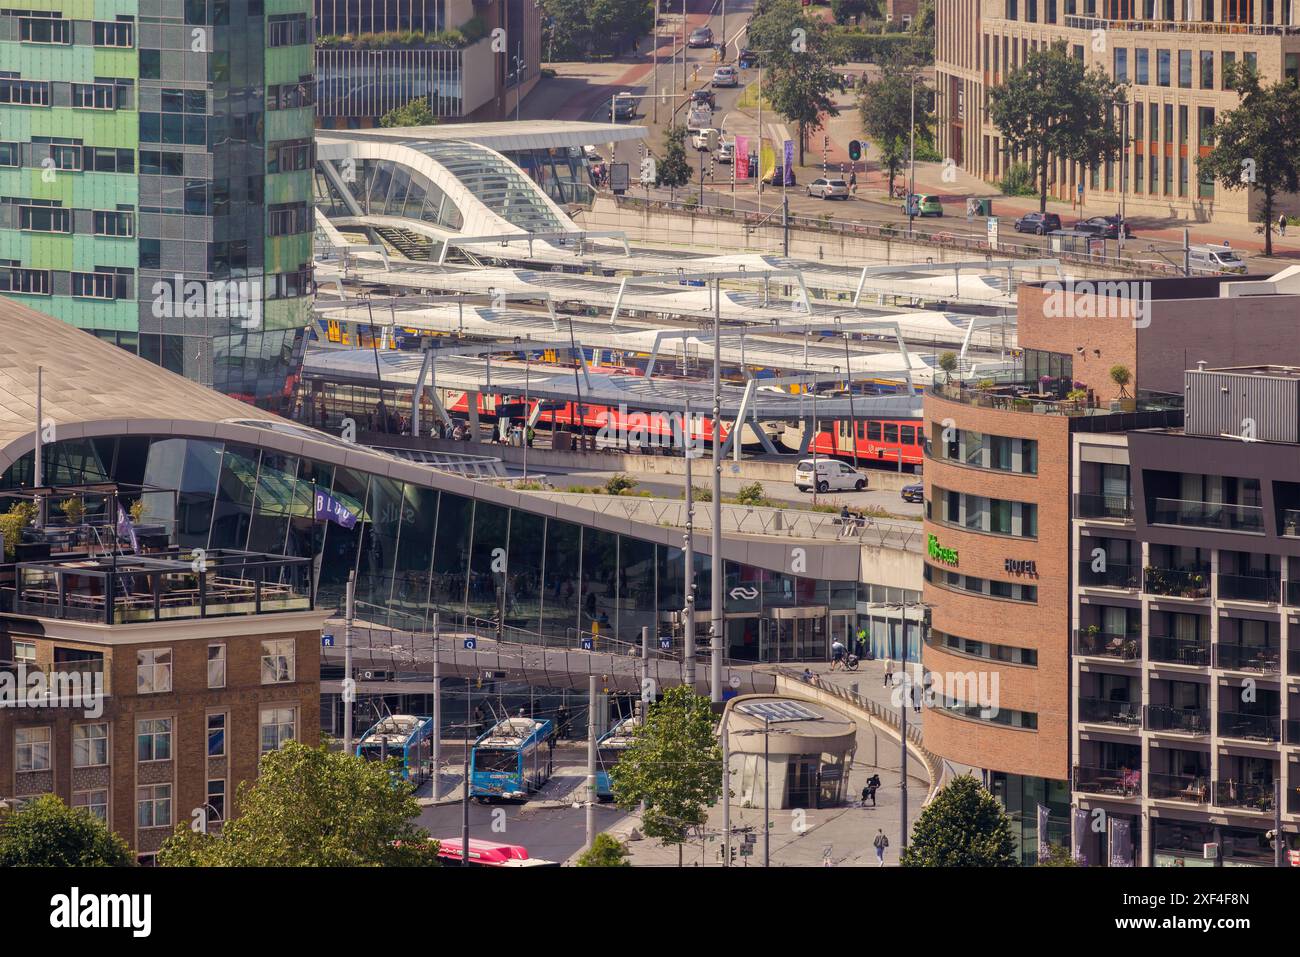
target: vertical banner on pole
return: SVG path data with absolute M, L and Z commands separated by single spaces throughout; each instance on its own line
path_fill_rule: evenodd
M 1046 864 L 1050 858 L 1050 843 L 1048 835 L 1048 830 L 1050 813 L 1048 807 L 1042 804 L 1037 804 L 1037 830 L 1038 850 L 1037 855 L 1039 864 Z
M 1073 858 L 1081 866 L 1088 866 L 1088 860 L 1084 847 L 1084 843 L 1089 830 L 1089 815 L 1086 810 L 1079 808 L 1074 808 L 1072 814 L 1072 838 L 1071 845 Z
M 783 163 L 782 184 L 787 186 L 793 184 L 792 172 L 794 149 L 794 145 L 792 140 L 785 140 L 783 146 Z
M 736 135 L 735 140 L 735 145 L 733 159 L 736 180 L 746 180 L 750 175 L 749 166 L 749 137 Z
M 1130 822 L 1108 814 L 1109 852 L 1109 867 L 1134 867 L 1133 855 L 1132 826 Z

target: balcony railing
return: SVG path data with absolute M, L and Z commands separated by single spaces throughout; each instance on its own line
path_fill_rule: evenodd
M 1122 635 L 1084 629 L 1078 629 L 1074 631 L 1075 653 L 1081 655 L 1127 661 L 1132 661 L 1141 657 L 1141 637 L 1137 634 Z
M 1300 32 L 1300 26 L 1242 23 L 1225 23 L 1214 21 L 1119 20 L 1073 15 L 1067 15 L 1064 19 L 1066 28 L 1084 30 L 1094 33 L 1099 30 L 1109 34 L 1116 34 L 1122 31 L 1131 32 L 1171 33 L 1207 36 L 1211 35 L 1230 36 L 1289 36 Z
M 1149 661 L 1203 667 L 1209 666 L 1211 659 L 1211 646 L 1208 640 L 1182 638 L 1170 636 L 1149 636 L 1147 640 Z
M 1281 595 L 1281 582 L 1277 576 L 1232 575 L 1218 574 L 1218 598 L 1228 600 L 1273 603 L 1278 603 Z
M 1271 812 L 1275 807 L 1274 792 L 1274 784 L 1270 782 L 1263 784 L 1249 784 L 1231 780 L 1220 780 L 1215 783 L 1214 805 Z
M 1080 493 L 1075 495 L 1075 517 L 1083 519 L 1096 519 L 1120 521 L 1131 521 L 1133 517 L 1133 504 L 1131 496 L 1106 494 Z
M 1164 498 L 1154 498 L 1150 512 L 1152 524 L 1199 527 L 1236 531 L 1263 532 L 1263 507 L 1213 502 Z
M 1086 766 L 1074 766 L 1073 783 L 1074 789 L 1082 792 L 1120 797 L 1141 797 L 1141 772 L 1135 769 Z
M 1266 674 L 1277 674 L 1280 670 L 1280 649 L 1275 646 L 1252 646 L 1220 642 L 1215 644 L 1214 663 L 1217 668 L 1228 670 L 1250 671 Z
M 1099 571 L 1094 569 L 1092 562 L 1087 560 L 1079 562 L 1078 579 L 1081 587 L 1100 587 L 1122 589 L 1137 589 L 1140 583 L 1142 570 L 1140 566 L 1107 562 L 1104 569 Z
M 1203 804 L 1208 802 L 1210 797 L 1210 785 L 1206 776 L 1177 774 L 1159 774 L 1153 773 L 1148 775 L 1147 794 L 1151 799 L 1177 800 L 1193 804 Z
M 1265 742 L 1279 742 L 1281 737 L 1281 718 L 1276 716 L 1221 711 L 1218 715 L 1218 736 Z
M 1300 719 L 1290 719 L 1285 722 L 1284 728 L 1285 736 L 1285 743 L 1289 745 L 1300 745 Z
M 1144 728 L 1151 731 L 1179 733 L 1193 735 L 1208 735 L 1211 729 L 1209 711 L 1204 708 L 1177 708 L 1166 705 L 1146 705 L 1144 709 Z
M 1208 567 L 1185 569 L 1172 569 L 1155 566 L 1146 566 L 1143 571 L 1143 589 L 1146 593 L 1176 597 L 1203 599 L 1208 598 L 1210 594 Z
M 1082 723 L 1111 725 L 1135 730 L 1141 725 L 1140 706 L 1132 702 L 1092 698 L 1080 698 L 1078 702 L 1078 721 Z

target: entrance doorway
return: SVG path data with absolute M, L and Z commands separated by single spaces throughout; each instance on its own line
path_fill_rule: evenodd
M 762 620 L 764 626 L 760 634 L 760 660 L 766 662 L 781 662 L 801 660 L 824 660 L 829 657 L 829 640 L 827 632 L 827 609 L 823 606 L 810 606 L 801 608 L 786 608 L 772 609 L 768 617 Z

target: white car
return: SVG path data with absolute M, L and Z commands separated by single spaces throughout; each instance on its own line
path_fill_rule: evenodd
M 801 491 L 807 491 L 814 488 L 821 493 L 832 491 L 852 490 L 861 491 L 867 487 L 868 481 L 865 473 L 839 460 L 818 458 L 802 460 L 795 466 L 794 486 Z
M 722 164 L 731 164 L 734 160 L 734 142 L 721 142 L 716 151 L 714 157 L 717 163 Z
M 692 144 L 694 148 L 700 151 L 704 151 L 709 149 L 709 134 L 717 132 L 709 128 L 705 128 L 699 130 L 692 135 Z
M 687 128 L 689 132 L 694 133 L 709 128 L 712 120 L 712 111 L 706 108 L 693 108 L 689 114 L 687 122 Z

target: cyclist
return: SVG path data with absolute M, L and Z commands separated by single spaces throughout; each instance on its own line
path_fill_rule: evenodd
M 833 642 L 831 647 L 832 661 L 830 671 L 836 670 L 837 666 L 844 666 L 845 647 L 843 643 L 837 638 Z

